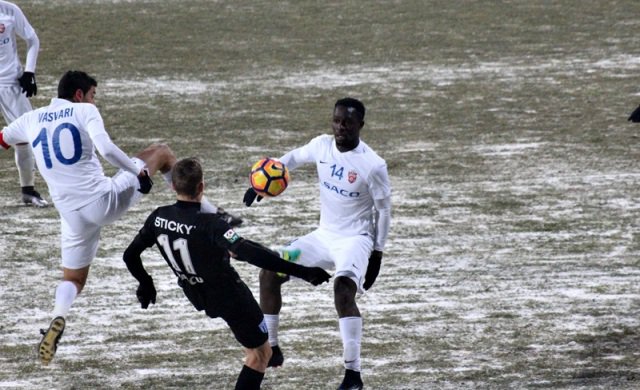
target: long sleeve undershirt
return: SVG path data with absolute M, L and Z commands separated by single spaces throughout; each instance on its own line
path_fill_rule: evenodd
M 103 133 L 94 137 L 92 140 L 100 155 L 112 165 L 116 167 L 132 173 L 137 176 L 140 172 L 140 170 L 130 158 L 112 142 L 108 134 Z

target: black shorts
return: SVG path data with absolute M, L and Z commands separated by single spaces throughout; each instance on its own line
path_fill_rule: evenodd
M 246 348 L 256 348 L 264 344 L 268 339 L 268 332 L 262 311 L 247 285 L 237 275 L 217 281 L 215 285 L 200 285 L 196 287 L 182 286 L 185 294 L 197 310 L 204 310 L 207 315 L 212 318 L 220 317 L 225 320 L 239 343 Z

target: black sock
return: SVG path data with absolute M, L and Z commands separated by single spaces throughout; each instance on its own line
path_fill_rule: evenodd
M 22 194 L 30 194 L 35 191 L 34 186 L 25 186 L 21 187 Z
M 239 375 L 236 383 L 235 390 L 255 390 L 259 389 L 264 376 L 264 373 L 259 372 L 245 365 L 243 365 L 242 369 Z

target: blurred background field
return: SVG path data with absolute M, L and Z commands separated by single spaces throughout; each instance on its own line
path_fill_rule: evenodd
M 360 98 L 368 108 L 363 139 L 387 160 L 394 191 L 393 223 L 381 275 L 370 292 L 358 299 L 365 322 L 363 345 L 363 378 L 367 389 L 603 389 L 640 387 L 640 303 L 638 296 L 640 240 L 640 170 L 637 163 L 640 125 L 627 122 L 627 116 L 640 102 L 640 4 L 636 1 L 352 1 L 40 0 L 17 1 L 40 36 L 41 48 L 37 71 L 39 92 L 32 104 L 42 106 L 55 96 L 58 78 L 68 69 L 84 69 L 99 79 L 97 102 L 113 140 L 130 155 L 151 142 L 168 142 L 179 156 L 200 156 L 206 168 L 208 197 L 246 220 L 239 233 L 274 246 L 311 230 L 319 220 L 314 168 L 292 171 L 292 184 L 282 196 L 247 209 L 241 202 L 250 165 L 263 155 L 278 156 L 329 130 L 334 100 L 348 95 Z M 135 297 L 136 284 L 121 260 L 122 252 L 152 209 L 173 199 L 157 177 L 154 192 L 116 224 L 103 230 L 102 244 L 84 292 L 74 305 L 55 362 L 43 369 L 34 357 L 40 329 L 48 324 L 54 288 L 60 276 L 57 214 L 54 209 L 40 210 L 21 206 L 12 151 L 0 156 L 0 334 L 0 388 L 32 389 L 91 388 L 166 388 L 231 389 L 241 366 L 242 350 L 221 320 L 211 320 L 190 308 L 158 254 L 148 250 L 145 260 L 159 287 L 158 303 L 147 311 L 140 309 Z M 343 375 L 341 349 L 331 288 L 292 284 L 286 287 L 280 339 L 286 356 L 285 367 L 267 372 L 264 389 L 336 389 Z M 238 262 L 236 267 L 257 296 L 257 268 Z

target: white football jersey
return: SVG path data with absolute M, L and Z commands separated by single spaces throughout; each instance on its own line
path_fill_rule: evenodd
M 104 171 L 96 153 L 92 137 L 106 133 L 103 120 L 98 110 L 92 103 L 73 103 L 64 99 L 54 98 L 49 105 L 24 114 L 2 130 L 3 140 L 10 145 L 26 141 L 31 145 L 39 172 L 48 185 L 50 195 L 57 209 L 61 211 L 76 210 L 101 196 L 111 189 L 111 180 L 104 175 Z
M 0 86 L 17 85 L 17 79 L 22 75 L 22 66 L 18 55 L 17 48 L 16 35 L 26 40 L 30 39 L 37 34 L 20 9 L 15 4 L 0 0 Z
M 284 155 L 280 159 L 291 171 L 302 163 L 308 163 L 315 162 L 319 179 L 321 210 L 320 221 L 320 227 L 335 232 L 346 235 L 370 234 L 373 238 L 375 233 L 374 218 L 374 199 L 383 199 L 391 196 L 391 187 L 385 161 L 372 150 L 367 144 L 360 140 L 359 145 L 353 150 L 342 153 L 337 149 L 333 136 L 326 134 L 312 139 L 309 143 Z

